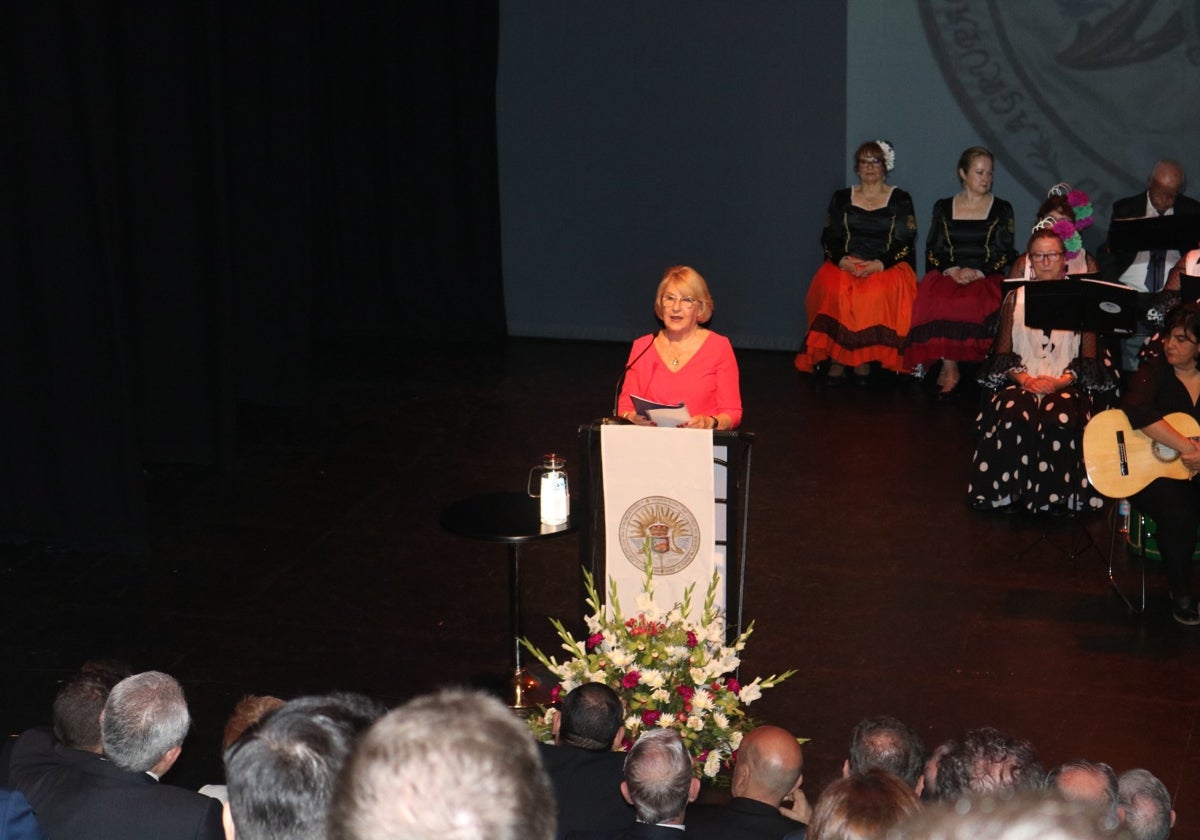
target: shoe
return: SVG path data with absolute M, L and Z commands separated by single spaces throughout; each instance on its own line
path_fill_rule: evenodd
M 1172 612 L 1174 620 L 1181 625 L 1190 626 L 1200 625 L 1200 611 L 1197 607 L 1197 603 L 1196 599 L 1189 597 L 1182 597 L 1173 599 L 1173 603 Z

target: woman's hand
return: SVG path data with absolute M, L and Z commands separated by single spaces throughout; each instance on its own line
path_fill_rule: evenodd
M 679 428 L 704 429 L 714 430 L 719 427 L 719 422 L 713 417 L 706 415 L 694 415 L 689 418 L 688 422 L 679 426 Z
M 856 257 L 848 255 L 838 262 L 838 266 L 852 276 L 861 279 L 884 270 L 884 266 L 881 260 L 866 260 Z
M 654 426 L 655 424 L 648 418 L 642 416 L 633 411 L 629 411 L 622 414 L 622 417 L 634 425 L 643 426 Z
M 1056 393 L 1069 386 L 1072 381 L 1071 377 L 1027 376 L 1021 382 L 1021 387 L 1028 392 L 1040 394 L 1049 394 Z
M 961 267 L 951 269 L 944 273 L 953 278 L 958 285 L 968 285 L 980 279 L 984 276 L 983 272 L 976 269 Z

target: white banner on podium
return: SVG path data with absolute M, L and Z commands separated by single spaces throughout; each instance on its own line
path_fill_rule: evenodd
M 601 430 L 605 520 L 606 574 L 616 582 L 619 601 L 626 615 L 636 614 L 636 600 L 641 591 L 647 556 L 653 563 L 656 605 L 665 608 L 682 599 L 685 587 L 694 584 L 691 618 L 698 619 L 716 563 L 715 546 L 713 439 L 711 431 L 630 426 L 604 426 Z M 725 585 L 718 587 L 716 605 L 724 610 Z M 609 586 L 597 581 L 606 593 Z

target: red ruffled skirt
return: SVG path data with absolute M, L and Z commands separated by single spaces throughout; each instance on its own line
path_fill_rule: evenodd
M 907 371 L 902 351 L 909 330 L 917 288 L 915 273 L 908 263 L 902 262 L 865 278 L 856 278 L 826 260 L 815 275 L 805 302 L 810 326 L 802 349 L 795 359 L 795 365 L 800 371 L 811 372 L 817 364 L 827 359 L 850 367 L 878 361 L 884 368 L 897 372 Z
M 990 275 L 963 286 L 936 269 L 928 273 L 921 282 L 913 309 L 911 326 L 904 352 L 904 361 L 909 370 L 920 364 L 928 367 L 941 359 L 971 362 L 984 361 L 993 343 L 1001 297 L 1002 275 Z

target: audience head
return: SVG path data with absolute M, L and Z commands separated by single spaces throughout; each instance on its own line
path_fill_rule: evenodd
M 814 807 L 807 834 L 808 840 L 883 840 L 891 829 L 918 810 L 920 803 L 914 790 L 894 775 L 877 767 L 861 773 L 853 773 L 830 784 L 822 793 Z
M 923 801 L 932 801 L 938 799 L 938 772 L 940 762 L 945 755 L 958 745 L 955 740 L 948 740 L 939 745 L 928 758 L 924 766 L 923 775 L 923 783 L 920 795 Z
M 1172 208 L 1179 194 L 1185 189 L 1185 175 L 1181 164 L 1174 160 L 1164 159 L 1156 163 L 1148 180 L 1148 187 L 1147 192 L 1150 203 L 1160 214 Z
M 182 688 L 174 678 L 162 672 L 148 671 L 121 680 L 110 692 L 105 705 L 101 725 L 104 755 L 121 769 L 133 772 L 151 771 L 160 776 L 174 764 L 190 726 L 190 717 Z
M 359 734 L 385 713 L 384 707 L 369 699 L 352 693 L 298 698 L 282 705 L 246 731 L 224 754 L 229 803 L 225 813 L 227 825 L 231 820 L 235 836 L 241 840 L 319 840 L 326 837 L 326 817 L 335 781 Z
M 1002 791 L 1036 790 L 1043 787 L 1045 772 L 1032 745 L 1027 741 L 1012 738 L 996 729 L 990 727 L 967 731 L 938 762 L 937 781 L 938 797 L 942 800 L 967 793 L 990 793 Z
M 59 688 L 53 703 L 53 730 L 55 735 L 65 746 L 75 749 L 100 754 L 103 750 L 100 720 L 108 697 L 113 687 L 127 675 L 100 669 L 82 670 L 70 678 Z
M 853 730 L 849 750 L 850 756 L 844 768 L 844 775 L 863 772 L 871 768 L 880 768 L 898 777 L 916 790 L 921 779 L 925 763 L 925 745 L 919 735 L 898 719 L 888 716 L 881 716 L 860 721 Z
M 634 807 L 639 822 L 651 824 L 664 823 L 682 823 L 687 804 L 695 799 L 699 791 L 699 780 L 694 778 L 692 760 L 679 734 L 673 729 L 660 728 L 651 730 L 641 735 L 629 751 L 624 764 L 625 781 L 621 784 L 622 793 Z
M 260 721 L 267 715 L 284 705 L 284 700 L 273 696 L 248 695 L 237 703 L 224 728 L 222 740 L 222 751 L 226 750 L 249 728 Z
M 694 269 L 687 266 L 674 266 L 666 270 L 657 288 L 654 307 L 655 314 L 660 319 L 664 318 L 663 296 L 669 293 L 684 297 L 692 297 L 695 301 L 697 322 L 701 324 L 706 323 L 711 319 L 714 311 L 714 303 L 705 279 Z
M 1046 786 L 1057 790 L 1065 799 L 1095 803 L 1105 810 L 1111 823 L 1115 826 L 1118 821 L 1117 815 L 1119 791 L 1117 776 L 1109 764 L 1081 760 L 1064 763 L 1047 773 Z
M 774 726 L 759 726 L 747 733 L 739 746 L 731 786 L 733 796 L 757 800 L 776 807 L 799 787 L 802 781 L 803 758 L 801 748 L 796 738 L 784 729 Z
M 1097 840 L 1118 836 L 1112 826 L 1104 825 L 1103 812 L 1093 803 L 1069 801 L 1041 792 L 1027 791 L 1013 794 L 1007 793 L 974 795 L 932 805 L 900 826 L 890 840 L 1056 840 Z
M 1166 840 L 1175 822 L 1175 813 L 1171 807 L 1170 795 L 1161 781 L 1145 769 L 1133 769 L 1121 774 L 1118 781 L 1119 791 L 1119 803 L 1124 815 L 1124 824 L 1135 840 Z
M 1176 306 L 1169 310 L 1166 316 L 1162 333 L 1165 336 L 1175 329 L 1182 328 L 1190 339 L 1200 338 L 1200 302 L 1188 302 Z
M 624 734 L 623 722 L 624 712 L 621 700 L 613 690 L 603 683 L 593 682 L 581 685 L 569 692 L 561 702 L 561 709 L 555 717 L 554 730 L 556 742 L 592 751 L 612 751 Z
M 399 837 L 415 840 L 548 840 L 556 834 L 556 807 L 554 792 L 528 728 L 497 700 L 478 692 L 454 689 L 419 697 L 386 715 L 360 737 L 338 781 L 329 815 L 329 836 L 335 840 L 382 840 Z

